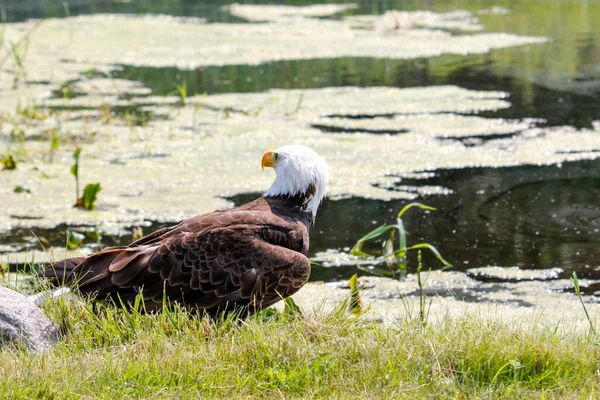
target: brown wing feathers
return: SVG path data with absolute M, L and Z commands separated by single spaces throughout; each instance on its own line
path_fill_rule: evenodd
M 131 301 L 141 290 L 147 306 L 152 302 L 156 309 L 161 307 L 164 290 L 171 301 L 180 301 L 190 306 L 213 313 L 232 310 L 237 307 L 247 306 L 250 312 L 254 312 L 296 292 L 308 279 L 310 272 L 310 264 L 305 254 L 308 247 L 308 236 L 305 224 L 277 216 L 268 210 L 257 210 L 255 204 L 251 210 L 238 209 L 227 212 L 217 212 L 195 217 L 176 226 L 158 231 L 135 242 L 127 247 L 111 248 L 79 260 L 69 277 L 68 283 L 75 284 L 84 293 L 96 293 L 98 297 L 103 298 L 119 295 L 121 299 Z

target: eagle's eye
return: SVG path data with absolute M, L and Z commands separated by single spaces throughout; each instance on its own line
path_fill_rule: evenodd
M 274 152 L 274 159 L 276 162 L 279 158 L 279 156 L 277 152 Z

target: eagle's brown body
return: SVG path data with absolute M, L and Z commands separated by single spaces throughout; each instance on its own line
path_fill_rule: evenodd
M 176 301 L 189 307 L 214 315 L 239 309 L 253 313 L 295 293 L 308 281 L 311 267 L 307 255 L 309 244 L 308 228 L 313 217 L 303 209 L 303 197 L 261 197 L 238 208 L 208 213 L 191 218 L 171 227 L 161 229 L 126 246 L 109 248 L 83 258 L 68 259 L 57 263 L 47 270 L 46 275 L 69 286 L 75 286 L 82 294 L 93 293 L 100 299 L 110 298 L 130 304 L 141 291 L 147 311 L 162 308 L 164 293 L 169 302 Z

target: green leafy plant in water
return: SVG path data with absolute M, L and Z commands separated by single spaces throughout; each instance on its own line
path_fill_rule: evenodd
M 73 154 L 74 162 L 70 169 L 70 173 L 75 177 L 76 183 L 76 206 L 79 201 L 79 160 L 82 149 L 81 146 L 77 146 Z
M 100 183 L 95 183 L 86 185 L 84 189 L 82 197 L 79 197 L 79 165 L 80 155 L 82 150 L 81 146 L 77 146 L 75 152 L 73 153 L 74 163 L 70 169 L 70 173 L 75 177 L 76 183 L 76 201 L 73 207 L 83 208 L 89 210 L 93 210 L 95 207 L 95 203 L 97 199 L 97 195 L 101 188 Z
M 186 106 L 187 102 L 188 91 L 187 90 L 187 82 L 184 80 L 182 84 L 176 86 L 178 92 L 180 96 L 182 106 Z
M 383 245 L 383 254 L 394 278 L 399 271 L 406 271 L 406 255 L 410 250 L 429 249 L 443 264 L 445 269 L 453 266 L 443 258 L 435 247 L 428 243 L 420 243 L 410 246 L 407 245 L 407 235 L 402 218 L 403 214 L 412 207 L 417 207 L 421 209 L 435 211 L 435 208 L 419 203 L 411 203 L 407 205 L 398 213 L 395 224 L 384 225 L 375 229 L 359 239 L 350 251 L 351 254 L 358 256 L 372 256 L 363 251 L 363 244 L 367 241 L 383 235 L 389 232 L 388 238 Z M 398 238 L 398 249 L 395 248 L 395 236 L 397 232 Z
M 224 119 L 228 119 L 230 116 L 230 109 L 231 108 L 227 107 L 222 110 L 223 113 L 222 118 Z
M 0 159 L 0 164 L 2 165 L 2 169 L 5 170 L 15 170 L 17 166 L 17 161 L 13 158 L 12 154 L 9 153 Z
M 58 130 L 54 130 L 50 143 L 50 147 L 49 160 L 51 162 L 53 162 L 54 155 L 60 144 L 60 134 Z
M 63 99 L 72 99 L 76 96 L 72 89 L 72 84 L 70 83 L 65 83 L 59 87 L 59 92 L 63 94 L 62 95 Z
M 30 194 L 31 192 L 31 190 L 22 186 L 18 185 L 13 190 L 14 193 L 26 193 Z
M 74 250 L 78 248 L 82 243 L 85 237 L 86 236 L 82 234 L 68 229 L 67 234 L 67 248 L 71 250 Z
M 94 240 L 97 243 L 95 244 L 101 245 L 102 235 L 101 230 L 100 232 L 96 226 L 94 229 L 94 230 L 86 232 L 85 234 L 87 238 Z
M 101 187 L 100 183 L 95 183 L 93 184 L 88 184 L 84 189 L 83 196 L 78 199 L 77 207 L 81 207 L 88 210 L 95 210 L 95 203 L 97 199 L 97 194 L 101 191 Z
M 581 295 L 578 278 L 576 272 L 573 272 L 571 278 L 574 288 L 576 294 L 579 298 L 590 326 L 590 328 L 589 333 L 594 335 L 594 336 L 598 335 L 594 324 L 591 319 L 585 304 Z
M 389 268 L 389 271 L 394 278 L 398 272 L 407 272 L 406 259 L 408 251 L 414 250 L 418 251 L 418 261 L 416 273 L 419 296 L 419 320 L 424 327 L 427 322 L 431 301 L 427 302 L 426 295 L 423 289 L 428 277 L 423 278 L 422 273 L 423 267 L 421 249 L 427 249 L 433 253 L 444 265 L 443 269 L 453 266 L 443 258 L 435 247 L 428 243 L 420 243 L 410 246 L 407 245 L 407 233 L 404 227 L 402 217 L 406 211 L 413 207 L 417 207 L 421 209 L 435 211 L 435 208 L 419 203 L 411 203 L 407 205 L 398 213 L 395 224 L 381 226 L 370 232 L 357 241 L 349 253 L 359 256 L 372 256 L 363 251 L 363 245 L 367 241 L 383 235 L 389 231 L 389 235 L 383 244 L 383 255 Z M 353 299 L 355 289 L 358 297 L 358 289 L 356 286 L 356 280 L 351 279 L 350 284 Z M 396 238 L 396 233 L 398 236 L 398 249 L 395 248 Z

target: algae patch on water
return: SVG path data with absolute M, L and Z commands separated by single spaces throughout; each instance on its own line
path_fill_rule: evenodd
M 256 22 L 273 21 L 279 21 L 289 19 L 293 19 L 313 17 L 328 17 L 358 7 L 358 5 L 353 3 L 345 4 L 318 4 L 301 7 L 297 6 L 267 5 L 258 5 L 238 4 L 236 3 L 229 6 L 223 7 L 233 15 L 237 17 Z
M 199 19 L 156 16 L 93 15 L 10 24 L 4 27 L 4 40 L 15 44 L 28 35 L 25 71 L 22 75 L 30 82 L 46 82 L 62 84 L 77 77 L 81 72 L 117 65 L 154 66 L 172 66 L 184 69 L 192 69 L 204 66 L 255 64 L 284 60 L 348 57 L 367 57 L 409 59 L 447 54 L 470 54 L 485 53 L 493 49 L 545 42 L 546 38 L 520 36 L 512 34 L 479 32 L 466 35 L 456 34 L 436 28 L 464 25 L 464 20 L 473 20 L 467 11 L 452 15 L 428 13 L 426 18 L 419 12 L 402 14 L 402 21 L 413 21 L 399 29 L 386 29 L 385 22 L 390 16 L 365 16 L 360 18 L 361 28 L 357 27 L 357 18 L 349 18 L 338 20 L 307 18 L 276 20 L 272 22 L 244 24 L 205 23 Z M 0 81 L 3 87 L 11 87 L 15 76 L 7 71 L 17 68 L 10 59 L 6 70 L 0 71 Z M 288 13 L 287 9 L 276 8 L 276 15 Z M 473 24 L 469 21 L 463 29 L 473 31 Z M 240 9 L 255 12 L 244 6 L 235 6 L 234 10 Z M 418 21 L 433 21 L 423 26 Z M 256 6 L 262 16 L 263 6 Z M 2 96 L 9 91 L 1 90 Z M 373 26 L 384 26 L 383 30 Z

